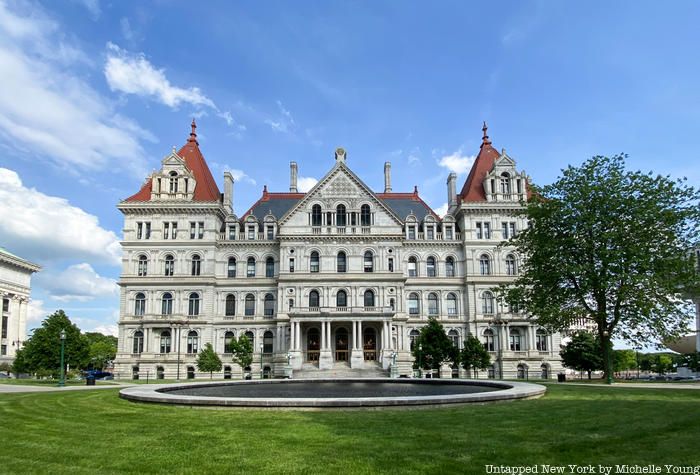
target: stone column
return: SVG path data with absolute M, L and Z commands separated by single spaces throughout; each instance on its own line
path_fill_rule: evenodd
M 357 320 L 359 321 L 354 321 L 353 330 L 355 338 L 354 339 L 354 345 L 353 349 L 351 353 L 351 359 L 350 363 L 352 368 L 363 368 L 364 364 L 364 358 L 362 344 L 362 325 L 361 320 Z

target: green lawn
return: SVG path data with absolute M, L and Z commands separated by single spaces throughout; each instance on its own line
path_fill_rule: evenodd
M 0 473 L 214 473 L 294 473 L 306 474 L 329 473 L 484 473 L 484 464 L 528 465 L 533 464 L 654 464 L 699 465 L 700 457 L 696 444 L 700 441 L 700 390 L 633 389 L 552 385 L 542 399 L 438 409 L 408 410 L 323 411 L 217 410 L 131 403 L 117 398 L 117 390 L 0 395 Z
M 0 380 L 0 384 L 18 385 L 39 386 L 44 386 L 49 387 L 54 386 L 58 386 L 58 380 L 42 379 L 24 379 L 4 378 Z M 65 386 L 82 386 L 86 385 L 86 381 L 72 380 L 65 380 Z M 109 381 L 96 381 L 96 384 L 101 385 L 113 385 L 116 383 Z

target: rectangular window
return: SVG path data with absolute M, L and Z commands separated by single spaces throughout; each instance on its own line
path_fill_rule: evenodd
M 416 239 L 416 235 L 415 228 L 414 226 L 410 226 L 408 229 L 408 239 L 410 240 L 414 240 Z
M 514 222 L 510 222 L 509 225 L 510 236 L 512 237 L 516 237 L 517 235 L 516 227 L 516 223 Z
M 483 225 L 483 238 L 485 239 L 489 239 L 491 238 L 490 233 L 490 223 L 486 222 L 484 222 Z
M 163 237 L 163 239 L 169 239 L 169 233 L 170 223 L 168 222 L 164 222 Z
M 427 228 L 427 239 L 429 240 L 433 240 L 434 238 L 434 228 L 431 226 Z
M 196 229 L 197 223 L 194 222 L 190 222 L 190 239 L 195 239 L 196 233 Z
M 274 240 L 274 227 L 272 226 L 267 226 L 267 240 Z
M 198 225 L 199 226 L 198 233 L 198 239 L 203 239 L 204 237 L 204 222 L 199 222 Z
M 9 299 L 3 299 L 2 310 L 4 312 L 8 312 L 9 310 Z
M 151 231 L 151 224 L 150 222 L 146 222 L 145 225 L 145 239 L 150 239 Z
M 515 227 L 516 222 L 503 222 L 502 225 L 502 238 L 504 239 L 508 239 L 516 236 Z
M 453 227 L 449 226 L 445 228 L 445 239 L 447 240 L 451 240 L 453 239 L 453 235 L 452 228 Z
M 3 356 L 7 354 L 7 346 L 3 344 L 4 345 L 0 345 L 0 355 L 4 355 Z
M 141 222 L 137 222 L 137 239 L 142 239 L 143 233 L 143 223 Z
M 228 239 L 231 240 L 235 240 L 236 238 L 236 227 L 234 226 L 229 226 L 228 229 Z
M 7 316 L 3 316 L 2 319 L 2 330 L 1 337 L 3 338 L 7 338 L 8 328 L 8 318 Z
M 295 271 L 295 260 L 294 258 L 290 258 L 289 261 L 289 272 L 292 273 Z
M 172 239 L 177 239 L 177 222 L 173 222 L 171 223 L 172 233 Z
M 482 239 L 483 237 L 482 223 L 478 222 L 477 222 L 475 226 L 476 232 L 476 239 Z
M 255 226 L 248 226 L 248 240 L 254 240 L 255 238 Z
M 388 258 L 388 271 L 390 272 L 394 272 L 394 262 L 393 258 Z

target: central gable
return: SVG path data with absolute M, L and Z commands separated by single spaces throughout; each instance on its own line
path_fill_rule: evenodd
M 391 232 L 402 232 L 402 220 L 375 195 L 347 166 L 344 162 L 337 162 L 335 166 L 292 208 L 280 219 L 280 229 L 287 226 L 287 230 L 295 234 L 307 231 L 302 228 L 311 228 L 310 215 L 312 207 L 317 204 L 321 206 L 322 213 L 335 213 L 338 205 L 344 205 L 347 213 L 357 213 L 357 220 L 363 203 L 369 205 L 373 216 L 373 226 L 381 228 L 391 227 Z M 346 226 L 351 226 L 349 218 Z

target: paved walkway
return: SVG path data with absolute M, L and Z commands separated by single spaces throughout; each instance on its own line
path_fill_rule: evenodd
M 66 391 L 94 390 L 103 389 L 116 389 L 122 387 L 132 386 L 133 384 L 122 382 L 115 382 L 115 384 L 89 386 L 85 385 L 73 386 L 66 386 L 62 388 L 51 385 L 27 385 L 5 384 L 0 384 L 0 394 L 7 393 L 47 392 Z
M 562 384 L 573 386 L 605 387 L 633 389 L 634 388 L 659 389 L 693 389 L 700 390 L 700 384 L 696 383 L 617 383 L 617 382 L 610 385 L 605 384 L 583 383 L 564 383 Z

